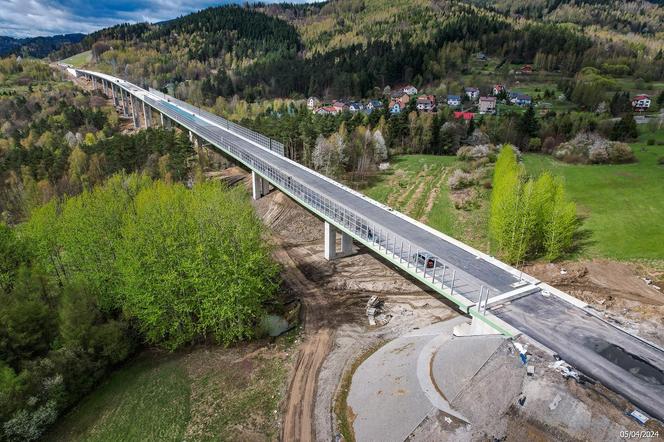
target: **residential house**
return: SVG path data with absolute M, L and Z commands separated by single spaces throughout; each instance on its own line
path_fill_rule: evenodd
M 528 64 L 525 65 L 517 71 L 517 73 L 524 74 L 528 75 L 533 73 L 533 70 L 532 65 Z
M 317 108 L 314 112 L 315 114 L 320 115 L 335 115 L 340 112 L 335 107 L 331 106 L 325 106 L 323 107 Z
M 508 101 L 514 104 L 516 104 L 516 101 L 520 93 L 513 91 L 512 91 L 507 94 Z
M 461 105 L 461 97 L 457 95 L 448 95 L 447 98 L 447 103 L 448 105 L 453 107 Z
M 430 112 L 435 110 L 436 102 L 435 96 L 431 95 L 423 95 L 418 97 L 416 103 L 416 108 L 421 111 Z
M 470 112 L 456 111 L 454 113 L 454 118 L 457 119 L 462 119 L 468 121 L 468 120 L 472 120 L 474 117 L 474 113 Z
M 347 104 L 344 102 L 339 100 L 335 100 L 332 104 L 332 108 L 333 106 L 337 111 L 337 113 L 342 112 L 349 109 L 348 104 Z
M 465 93 L 471 101 L 476 101 L 479 97 L 480 92 L 478 88 L 472 87 L 466 87 L 465 89 Z
M 402 88 L 401 87 L 401 91 L 405 94 L 410 95 L 416 95 L 418 92 L 417 88 L 411 85 L 407 85 Z
M 349 108 L 350 112 L 358 112 L 362 110 L 363 108 L 362 104 L 357 102 L 353 102 L 348 105 L 348 110 Z
M 366 108 L 372 111 L 374 110 L 381 109 L 383 106 L 383 102 L 379 100 L 371 100 L 367 103 Z
M 476 54 L 476 59 L 480 61 L 486 61 L 487 59 L 486 53 L 480 52 Z
M 390 113 L 395 114 L 400 114 L 404 107 L 400 100 L 392 100 L 389 104 L 389 109 Z
M 513 101 L 516 105 L 524 107 L 525 106 L 529 106 L 532 104 L 532 100 L 530 96 L 525 94 L 518 94 L 515 100 Z
M 492 114 L 496 112 L 496 97 L 492 96 L 488 96 L 486 97 L 480 97 L 479 102 L 479 114 Z
M 641 112 L 648 110 L 651 104 L 651 100 L 649 96 L 645 94 L 641 94 L 636 96 L 632 99 L 632 106 L 634 111 Z
M 311 110 L 318 108 L 320 105 L 320 100 L 316 97 L 314 96 L 312 96 L 308 98 L 307 103 L 307 107 Z
M 497 84 L 493 87 L 493 95 L 496 96 L 500 94 L 501 92 L 506 91 L 505 85 Z

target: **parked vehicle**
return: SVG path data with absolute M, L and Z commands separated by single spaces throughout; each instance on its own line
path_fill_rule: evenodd
M 418 266 L 422 265 L 427 267 L 425 268 L 434 268 L 438 262 L 439 258 L 427 252 L 417 252 L 412 256 Z

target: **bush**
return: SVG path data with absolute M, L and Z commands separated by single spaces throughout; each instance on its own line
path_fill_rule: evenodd
M 659 165 L 664 165 L 664 156 L 660 156 L 657 161 Z
M 647 140 L 647 145 L 650 146 L 655 145 L 656 140 L 652 138 Z
M 454 190 L 458 190 L 466 188 L 471 186 L 476 182 L 472 174 L 464 172 L 458 169 L 456 169 L 452 174 L 448 180 L 448 186 Z
M 568 163 L 593 164 L 615 164 L 632 162 L 636 159 L 630 146 L 625 143 L 607 140 L 596 133 L 588 132 L 579 134 L 571 140 L 556 147 L 552 153 L 555 158 Z
M 542 142 L 540 138 L 538 137 L 534 137 L 529 139 L 528 146 L 528 150 L 532 152 L 538 152 L 541 150 L 542 146 Z

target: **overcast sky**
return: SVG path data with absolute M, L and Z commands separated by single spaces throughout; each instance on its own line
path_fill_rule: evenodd
M 131 0 L 0 0 L 0 36 L 25 37 L 72 33 L 86 33 L 122 22 L 161 21 L 177 17 L 209 6 L 230 3 L 238 3 L 238 0 Z

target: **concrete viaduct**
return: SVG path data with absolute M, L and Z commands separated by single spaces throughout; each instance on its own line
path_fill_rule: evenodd
M 523 333 L 557 354 L 584 373 L 623 395 L 652 416 L 664 420 L 664 350 L 605 321 L 600 314 L 581 301 L 465 244 L 439 232 L 285 157 L 283 144 L 194 106 L 152 89 L 146 90 L 124 80 L 106 74 L 64 66 L 72 76 L 85 79 L 111 99 L 124 117 L 131 117 L 136 128 L 158 125 L 166 128 L 177 126 L 188 133 L 195 145 L 206 144 L 251 170 L 253 198 L 258 199 L 276 187 L 325 222 L 325 258 L 333 259 L 353 253 L 353 243 L 360 244 L 455 304 L 464 313 L 473 318 L 470 326 L 462 332 L 469 334 L 499 333 L 512 337 Z M 635 359 L 613 357 L 616 346 Z M 430 267 L 419 256 L 435 256 L 435 265 Z M 336 236 L 341 235 L 340 251 L 337 246 Z M 637 366 L 639 361 L 645 361 L 646 367 Z

